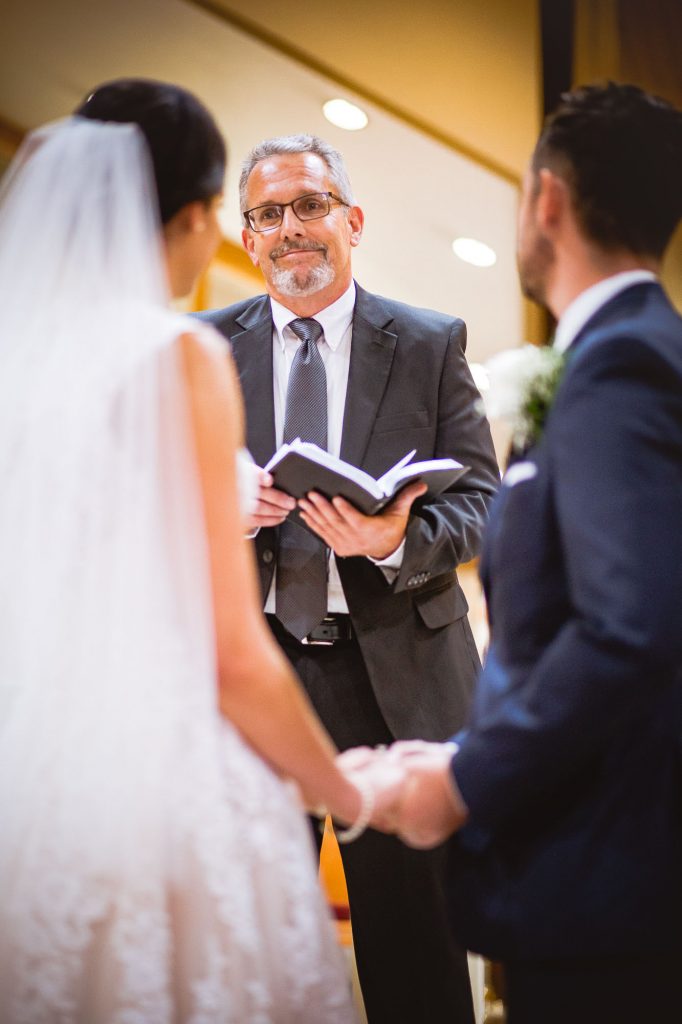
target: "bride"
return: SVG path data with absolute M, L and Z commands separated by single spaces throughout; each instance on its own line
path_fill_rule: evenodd
M 241 456 L 242 414 L 235 374 L 223 342 L 165 309 L 168 294 L 185 295 L 215 249 L 225 157 L 223 141 L 208 111 L 182 88 L 131 79 L 100 87 L 73 118 L 30 135 L 7 177 L 0 209 L 0 667 L 3 722 L 0 731 L 0 1020 L 4 1024 L 214 1024 L 323 1024 L 353 1020 L 347 982 L 318 886 L 308 830 L 295 787 L 359 831 L 371 815 L 371 795 L 337 770 L 332 747 L 264 624 L 237 494 L 256 471 Z

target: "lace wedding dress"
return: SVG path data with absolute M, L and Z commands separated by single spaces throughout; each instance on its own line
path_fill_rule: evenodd
M 73 121 L 30 140 L 0 204 L 0 472 L 0 711 L 0 1023 L 9 1024 L 344 1024 L 354 1019 L 347 976 L 319 887 L 307 823 L 291 786 L 279 779 L 218 712 L 209 581 L 200 503 L 176 338 L 188 325 L 165 312 L 144 148 L 135 128 Z M 35 273 L 34 246 L 40 236 L 47 256 Z

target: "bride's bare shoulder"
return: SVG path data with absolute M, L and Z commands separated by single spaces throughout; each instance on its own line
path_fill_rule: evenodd
M 229 418 L 236 417 L 236 421 L 243 429 L 243 419 L 238 380 L 228 343 L 214 331 L 201 325 L 198 330 L 190 329 L 179 335 L 177 341 L 180 351 L 185 382 L 192 406 L 203 423 L 211 422 L 215 425 Z
M 177 342 L 180 350 L 187 383 L 191 386 L 222 388 L 228 387 L 233 379 L 234 373 L 229 343 L 212 329 L 198 324 L 197 329 L 193 327 L 179 335 Z

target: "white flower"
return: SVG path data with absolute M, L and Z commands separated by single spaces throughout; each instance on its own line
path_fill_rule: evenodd
M 501 419 L 511 424 L 513 447 L 519 451 L 538 440 L 548 410 L 559 382 L 564 363 L 564 356 L 551 347 L 542 347 L 526 344 L 521 347 L 500 352 L 485 363 L 487 382 L 482 394 L 486 415 L 491 419 Z

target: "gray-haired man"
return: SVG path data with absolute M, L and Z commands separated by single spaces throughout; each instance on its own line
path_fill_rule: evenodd
M 299 674 L 313 704 L 339 748 L 388 743 L 397 738 L 443 739 L 462 726 L 479 664 L 455 568 L 476 555 L 488 507 L 499 478 L 487 423 L 476 409 L 478 396 L 464 357 L 466 327 L 461 320 L 368 294 L 352 280 L 351 253 L 362 237 L 363 213 L 354 201 L 341 156 L 324 141 L 307 135 L 268 140 L 255 148 L 245 162 L 240 185 L 244 246 L 265 277 L 267 294 L 205 315 L 231 342 L 246 402 L 248 447 L 262 466 L 292 431 L 377 476 L 414 448 L 418 458 L 452 456 L 472 468 L 450 491 L 427 501 L 419 484 L 407 489 L 381 514 L 368 518 L 338 498 L 331 502 L 316 494 L 300 503 L 299 513 L 320 539 L 286 519 L 295 501 L 273 488 L 263 488 L 253 524 L 260 528 L 255 542 L 265 610 L 274 633 Z M 370 830 L 341 849 L 349 892 L 357 966 L 370 1022 L 473 1022 L 465 954 L 452 943 L 442 900 L 439 852 L 410 851 L 394 838 Z

